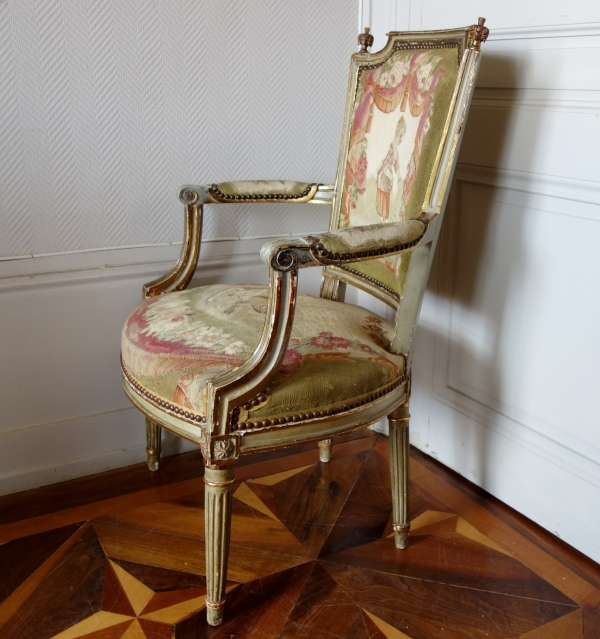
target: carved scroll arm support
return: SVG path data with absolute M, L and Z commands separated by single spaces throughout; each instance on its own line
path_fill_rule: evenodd
M 143 299 L 165 293 L 185 289 L 193 277 L 197 264 L 202 236 L 203 205 L 224 203 L 233 204 L 262 203 L 302 203 L 331 204 L 335 195 L 334 186 L 284 181 L 243 181 L 217 184 L 206 186 L 185 186 L 180 189 L 179 197 L 184 206 L 184 236 L 181 251 L 177 262 L 167 273 L 143 286 Z

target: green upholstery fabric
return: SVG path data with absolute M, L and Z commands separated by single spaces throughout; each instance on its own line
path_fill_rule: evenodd
M 382 249 L 391 249 L 398 246 L 408 245 L 419 240 L 426 231 L 426 224 L 419 220 L 408 220 L 400 222 L 387 224 L 376 224 L 365 226 L 350 227 L 326 233 L 311 236 L 323 245 L 323 249 L 328 252 L 341 255 L 367 252 Z
M 238 196 L 263 197 L 271 195 L 273 196 L 284 195 L 290 197 L 301 197 L 307 194 L 313 185 L 309 183 L 281 180 L 256 180 L 254 181 L 236 181 L 224 182 L 213 185 L 213 189 L 217 190 L 223 196 L 232 198 Z
M 359 76 L 351 118 L 346 162 L 343 171 L 340 202 L 336 220 L 340 228 L 406 220 L 420 215 L 450 106 L 459 68 L 457 47 L 428 49 L 425 42 L 424 49 L 396 50 L 380 67 L 362 69 Z M 354 270 L 378 281 L 400 296 L 410 255 L 381 258 L 353 265 Z
M 167 401 L 206 414 L 206 381 L 238 367 L 250 357 L 258 344 L 266 316 L 268 287 L 253 285 L 213 285 L 151 298 L 140 304 L 128 319 L 122 333 L 122 361 L 128 373 L 153 393 Z M 249 415 L 242 415 L 240 420 L 278 417 L 340 405 L 394 382 L 404 376 L 404 357 L 387 352 L 395 329 L 392 324 L 365 309 L 299 293 L 293 328 L 288 348 L 278 373 L 270 384 L 271 392 L 265 401 L 251 410 Z

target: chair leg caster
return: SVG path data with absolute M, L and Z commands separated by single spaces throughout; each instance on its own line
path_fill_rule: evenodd
M 396 548 L 401 550 L 405 549 L 408 545 L 409 539 L 409 535 L 408 531 L 402 532 L 396 531 L 394 534 L 395 540 L 395 544 Z
M 332 439 L 327 439 L 319 441 L 319 449 L 320 461 L 325 463 L 329 462 L 331 458 L 332 448 Z
M 216 626 L 220 625 L 223 621 L 224 617 L 224 601 L 217 604 L 208 601 L 206 602 L 207 608 L 207 621 L 210 626 Z
M 159 470 L 160 462 L 160 457 L 161 449 L 157 450 L 147 450 L 147 461 L 148 467 L 150 471 L 154 472 Z

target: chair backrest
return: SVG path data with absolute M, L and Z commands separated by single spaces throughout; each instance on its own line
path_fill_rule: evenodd
M 348 227 L 430 216 L 443 212 L 449 186 L 449 177 L 454 165 L 462 124 L 471 96 L 478 63 L 480 41 L 488 34 L 480 19 L 478 39 L 476 26 L 463 29 L 427 32 L 389 33 L 387 45 L 380 52 L 369 54 L 365 48 L 352 56 L 346 108 L 336 182 L 336 197 L 332 210 L 330 230 Z M 397 308 L 402 293 L 410 255 L 378 258 L 345 266 L 327 266 L 324 273 L 368 291 Z

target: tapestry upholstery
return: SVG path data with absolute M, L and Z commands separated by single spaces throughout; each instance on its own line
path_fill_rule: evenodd
M 245 196 L 257 197 L 271 195 L 276 196 L 301 197 L 309 192 L 313 184 L 308 183 L 284 180 L 249 180 L 247 181 L 234 181 L 224 182 L 212 185 L 211 190 L 224 197 L 231 198 L 238 196 Z
M 395 223 L 342 228 L 336 231 L 310 236 L 310 238 L 315 240 L 322 244 L 325 251 L 335 254 L 343 255 L 366 252 L 381 249 L 390 249 L 400 246 L 407 246 L 421 239 L 427 228 L 426 222 L 413 219 Z
M 459 44 L 445 48 L 428 48 L 425 42 L 422 51 L 414 48 L 395 50 L 383 64 L 375 68 L 363 67 L 359 73 L 351 117 L 347 154 L 342 176 L 340 208 L 337 213 L 337 228 L 405 220 L 420 216 L 450 106 L 459 68 Z M 354 271 L 376 280 L 400 295 L 410 255 L 387 257 L 352 265 Z
M 206 415 L 206 381 L 239 367 L 250 357 L 258 344 L 266 317 L 268 290 L 267 286 L 219 284 L 152 297 L 138 305 L 126 323 L 122 335 L 122 360 L 126 371 L 145 387 L 165 400 Z M 239 420 L 280 417 L 337 406 L 386 386 L 404 376 L 404 357 L 387 352 L 395 326 L 361 307 L 331 301 L 299 293 L 290 342 L 278 372 L 270 384 L 270 392 L 260 404 Z

